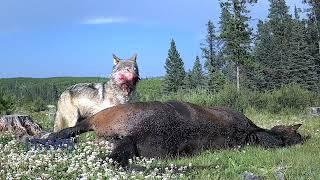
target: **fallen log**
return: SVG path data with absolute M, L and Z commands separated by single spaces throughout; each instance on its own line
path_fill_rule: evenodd
M 5 115 L 0 118 L 0 132 L 8 132 L 13 134 L 19 138 L 21 138 L 27 136 L 35 136 L 39 135 L 43 132 L 41 126 L 34 122 L 33 121 L 31 117 L 27 115 Z

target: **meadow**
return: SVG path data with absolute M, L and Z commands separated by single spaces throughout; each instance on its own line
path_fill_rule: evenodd
M 9 134 L 1 134 L 0 139 L 0 179 L 241 179 L 251 173 L 266 179 L 320 179 L 320 117 L 309 115 L 308 106 L 319 106 L 320 100 L 319 95 L 305 90 L 296 85 L 287 86 L 272 92 L 256 92 L 244 89 L 239 92 L 230 84 L 225 86 L 223 90 L 217 93 L 208 92 L 204 89 L 198 89 L 187 91 L 183 91 L 173 94 L 165 94 L 161 92 L 162 78 L 143 79 L 138 86 L 134 101 L 149 101 L 156 100 L 165 101 L 171 99 L 183 100 L 206 106 L 227 106 L 241 111 L 258 125 L 265 128 L 270 128 L 276 125 L 302 123 L 303 125 L 300 129 L 301 134 L 312 136 L 304 144 L 291 147 L 275 149 L 266 149 L 250 146 L 227 150 L 206 151 L 191 157 L 171 158 L 159 160 L 155 159 L 137 158 L 133 160 L 128 169 L 111 166 L 112 160 L 107 157 L 113 145 L 106 141 L 96 140 L 94 133 L 87 133 L 80 136 L 80 142 L 76 144 L 75 150 L 34 150 L 26 151 L 24 145 Z M 70 84 L 91 81 L 100 82 L 106 80 L 99 78 L 62 78 L 40 79 L 0 79 L 0 93 L 12 93 L 16 106 L 14 110 L 28 114 L 47 131 L 52 130 L 53 120 L 50 109 L 45 106 L 56 102 L 54 94 L 58 94 Z M 39 98 L 45 108 L 40 111 L 29 107 Z M 42 88 L 48 88 L 46 94 L 42 93 Z M 29 93 L 25 93 L 27 88 Z

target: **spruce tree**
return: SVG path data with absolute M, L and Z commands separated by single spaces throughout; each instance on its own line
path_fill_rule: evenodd
M 188 91 L 189 90 L 195 89 L 194 88 L 194 86 L 192 78 L 192 71 L 188 70 L 190 71 L 186 72 L 186 75 L 184 79 L 184 89 Z
M 309 5 L 309 7 L 307 10 L 307 33 L 306 31 L 307 37 L 307 42 L 309 46 L 311 52 L 317 66 L 317 73 L 319 77 L 320 75 L 320 1 L 316 0 L 305 0 L 303 1 Z
M 207 27 L 207 34 L 204 43 L 201 43 L 201 48 L 203 56 L 201 56 L 205 59 L 205 63 L 204 66 L 207 73 L 206 79 L 207 83 L 207 86 L 208 90 L 213 91 L 218 91 L 220 86 L 222 86 L 224 82 L 220 80 L 221 78 L 223 64 L 221 60 L 223 58 L 218 58 L 218 54 L 219 42 L 217 35 L 216 37 L 215 26 L 210 19 L 206 25 Z
M 290 61 L 288 58 L 289 54 L 288 50 L 290 45 L 289 46 L 290 39 L 292 35 L 291 33 L 292 27 L 292 18 L 289 12 L 289 8 L 286 4 L 285 0 L 270 0 L 271 4 L 270 3 L 269 18 L 269 23 L 271 31 L 272 37 L 271 41 L 275 45 L 273 51 L 268 53 L 272 53 L 274 57 L 270 60 L 270 64 L 274 72 L 272 79 L 273 83 L 273 87 L 281 87 L 281 86 L 289 83 L 289 70 L 290 64 L 289 66 Z
M 260 23 L 258 29 L 258 37 L 256 43 L 255 58 L 259 64 L 262 70 L 261 73 L 263 81 L 261 81 L 260 86 L 265 89 L 272 89 L 280 87 L 290 82 L 290 68 L 292 61 L 287 57 L 290 57 L 290 44 L 292 33 L 292 18 L 289 14 L 289 9 L 284 0 L 270 0 L 270 7 L 269 12 L 268 19 L 265 23 Z
M 256 36 L 254 55 L 258 67 L 256 73 L 257 79 L 255 83 L 257 87 L 257 89 L 262 90 L 268 90 L 272 89 L 273 86 L 270 84 L 272 83 L 273 71 L 272 67 L 269 65 L 270 61 L 270 60 L 274 58 L 272 53 L 269 52 L 272 52 L 275 48 L 275 44 L 273 44 L 271 40 L 272 36 L 270 32 L 270 28 L 268 23 L 264 23 L 263 21 L 259 21 L 257 27 L 258 25 L 258 32 Z
M 182 60 L 178 51 L 177 52 L 175 41 L 172 39 L 171 41 L 170 48 L 168 52 L 168 56 L 166 60 L 165 65 L 166 73 L 164 81 L 164 91 L 167 92 L 176 92 L 180 89 L 183 88 L 185 76 L 186 74 L 184 68 L 184 64 Z
M 292 22 L 292 35 L 290 40 L 289 51 L 289 56 L 287 57 L 290 61 L 288 64 L 289 72 L 289 76 L 290 82 L 297 83 L 303 87 L 308 89 L 316 91 L 319 80 L 316 70 L 315 58 L 313 57 L 309 47 L 307 43 L 305 23 L 300 20 L 299 10 L 295 7 L 295 14 L 294 12 L 295 17 Z
M 224 1 L 220 1 L 220 3 L 222 10 L 220 25 L 221 30 L 220 31 L 220 37 L 222 41 L 223 45 L 223 52 L 225 57 L 235 65 L 236 69 L 237 87 L 238 91 L 240 87 L 240 67 L 246 68 L 246 67 L 252 59 L 250 56 L 251 48 L 250 44 L 251 42 L 251 30 L 248 23 L 250 19 L 248 15 L 249 12 L 247 8 L 247 3 L 251 3 L 253 1 L 239 0 L 228 0 Z
M 203 87 L 205 83 L 204 84 L 205 79 L 204 74 L 201 63 L 200 64 L 200 59 L 197 55 L 191 72 L 191 82 L 192 88 L 199 88 Z

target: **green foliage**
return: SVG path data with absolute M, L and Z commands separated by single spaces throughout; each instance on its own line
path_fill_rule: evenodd
M 306 21 L 307 23 L 307 31 L 305 32 L 307 39 L 307 43 L 309 47 L 311 54 L 311 56 L 315 58 L 314 59 L 316 66 L 318 77 L 320 77 L 320 4 L 318 0 L 305 0 L 303 1 L 309 5 L 307 9 L 306 8 L 307 15 L 308 17 Z
M 232 83 L 226 83 L 219 92 L 212 92 L 206 89 L 183 90 L 173 93 L 168 94 L 159 92 L 157 88 L 161 87 L 161 83 L 164 83 L 159 79 L 150 79 L 145 82 L 141 82 L 137 89 L 139 93 L 140 101 L 152 101 L 156 100 L 160 101 L 177 100 L 190 102 L 206 106 L 223 106 L 232 108 L 241 111 L 245 111 L 249 109 L 256 109 L 256 110 L 274 113 L 289 112 L 297 113 L 305 111 L 309 106 L 320 106 L 320 94 L 303 89 L 299 84 L 290 84 L 276 90 L 263 92 L 255 91 L 243 88 L 243 91 L 237 91 L 235 85 Z M 148 89 L 152 90 L 149 93 Z
M 224 74 L 221 72 L 219 71 L 212 74 L 209 74 L 208 77 L 207 82 L 208 90 L 212 92 L 218 92 L 222 89 L 224 84 L 225 84 L 226 80 L 226 78 Z
M 306 110 L 307 107 L 314 106 L 320 106 L 320 97 L 319 93 L 309 91 L 297 84 L 286 85 L 279 89 L 271 91 L 261 92 L 243 88 L 240 92 L 237 91 L 234 83 L 226 82 L 219 92 L 213 92 L 207 89 L 202 88 L 179 90 L 175 93 L 167 93 L 161 90 L 165 81 L 161 78 L 150 78 L 141 80 L 138 85 L 136 91 L 136 96 L 134 97 L 134 101 L 162 101 L 173 100 L 173 99 L 185 101 L 207 106 L 226 106 L 241 111 L 251 109 L 256 109 L 260 111 L 265 111 L 274 113 L 278 113 L 286 111 L 300 112 Z M 26 113 L 43 111 L 47 112 L 47 105 L 44 100 L 40 97 L 32 101 L 18 101 L 11 96 L 0 96 L 1 103 L 0 107 L 3 114 L 9 114 L 15 111 Z M 4 106 L 2 104 L 7 104 L 5 106 L 6 111 L 2 110 Z M 47 91 L 48 95 L 53 92 Z M 30 89 L 34 86 L 31 84 Z M 31 80 L 35 82 L 37 80 Z
M 228 0 L 224 1 L 220 1 L 220 6 L 221 4 L 222 11 L 220 19 L 220 38 L 222 42 L 223 46 L 223 57 L 227 60 L 225 61 L 230 61 L 234 63 L 236 68 L 238 69 L 241 67 L 245 68 L 248 64 L 252 63 L 251 52 L 251 37 L 252 31 L 249 25 L 250 16 L 248 14 L 249 12 L 247 8 L 247 3 L 252 3 L 251 1 L 239 0 Z M 239 74 L 237 74 L 238 78 L 237 79 L 237 84 L 240 84 L 239 79 L 240 79 Z
M 280 88 L 280 89 L 269 92 L 259 93 L 260 92 L 255 92 L 248 97 L 250 103 L 250 107 L 261 111 L 265 111 L 273 113 L 278 113 L 287 111 L 288 112 L 301 112 L 305 111 L 307 107 L 314 106 L 320 106 L 320 95 L 302 88 L 299 84 L 290 84 Z
M 139 82 L 136 89 L 136 93 L 138 94 L 136 101 L 154 101 L 161 97 L 163 93 L 162 91 L 163 83 L 164 83 L 162 78 L 151 78 L 147 79 L 144 79 Z
M 316 105 L 317 101 L 315 101 L 313 93 L 301 88 L 300 86 L 293 84 L 295 85 L 287 85 L 283 87 L 278 90 L 273 91 L 269 96 L 270 97 L 269 101 L 266 105 L 268 106 L 264 107 L 270 112 L 274 113 L 278 113 L 282 110 L 288 110 L 293 112 L 296 111 L 300 112 L 306 109 L 306 107 Z
M 220 24 L 221 28 L 220 33 L 220 38 L 224 44 L 224 52 L 228 59 L 238 64 L 245 64 L 248 62 L 250 54 L 251 32 L 248 22 L 250 19 L 248 15 L 248 11 L 246 6 L 247 2 L 238 0 L 229 0 L 225 1 L 221 1 L 222 14 Z
M 16 78 L 0 79 L 0 93 L 7 94 L 13 94 L 18 100 L 19 98 L 20 103 L 26 104 L 30 104 L 37 100 L 37 99 L 41 99 L 46 105 L 51 104 L 56 104 L 60 94 L 68 87 L 75 84 L 79 83 L 92 82 L 105 82 L 108 80 L 104 78 L 89 78 L 83 77 L 79 78 L 75 77 L 60 77 L 58 78 Z
M 190 71 L 186 72 L 186 75 L 184 79 L 184 88 L 182 89 L 191 90 L 195 88 L 194 85 L 192 77 L 192 72 L 189 70 Z
M 192 70 L 187 73 L 185 77 L 185 89 L 191 90 L 192 89 L 196 89 L 203 88 L 205 84 L 205 78 L 201 63 L 200 64 L 200 60 L 198 56 L 197 55 L 192 69 Z
M 290 61 L 289 68 L 289 73 L 290 71 L 289 78 L 290 78 L 289 83 L 297 83 L 307 89 L 316 91 L 318 90 L 319 78 L 316 71 L 315 57 L 312 56 L 311 52 L 306 40 L 306 35 L 305 31 L 306 31 L 304 22 L 300 21 L 299 16 L 298 10 L 296 9 L 295 17 L 292 21 L 292 36 L 290 40 L 290 46 L 289 50 L 290 56 L 288 57 Z
M 47 108 L 47 107 L 45 103 L 42 99 L 38 98 L 32 102 L 31 106 L 31 110 L 35 112 L 45 111 Z
M 184 79 L 186 74 L 184 67 L 184 64 L 182 60 L 178 51 L 177 51 L 175 42 L 172 38 L 170 48 L 168 52 L 168 56 L 165 63 L 165 67 L 166 71 L 164 87 L 163 86 L 164 91 L 169 93 L 172 92 L 176 92 L 183 87 L 184 83 Z
M 255 57 L 260 66 L 260 70 L 257 71 L 258 77 L 256 81 L 259 90 L 267 90 L 279 88 L 290 83 L 297 83 L 310 90 L 318 91 L 319 77 L 317 73 L 316 58 L 315 53 L 312 53 L 313 49 L 308 42 L 308 32 L 305 22 L 300 20 L 299 8 L 295 8 L 295 18 L 293 19 L 289 13 L 289 9 L 284 0 L 280 0 L 276 1 L 270 1 L 269 18 L 266 22 L 259 22 L 258 27 L 258 35 L 256 41 Z
M 207 24 L 206 23 L 207 28 L 207 32 L 206 37 L 204 43 L 201 43 L 201 49 L 203 56 L 201 56 L 205 59 L 205 63 L 204 66 L 207 73 L 206 79 L 206 83 L 207 87 L 206 87 L 209 91 L 216 92 L 220 90 L 224 83 L 225 76 L 222 72 L 225 65 L 225 63 L 223 60 L 219 45 L 220 43 L 215 31 L 215 27 L 212 21 L 209 20 Z M 197 58 L 195 64 L 196 67 L 197 62 Z
M 0 94 L 0 115 L 7 115 L 13 113 L 15 111 L 16 105 L 15 106 L 16 101 L 14 97 L 9 95 L 5 95 L 1 93 Z
M 219 63 L 217 59 L 218 38 L 217 38 L 215 30 L 215 27 L 212 21 L 209 20 L 207 24 L 206 23 L 207 29 L 207 33 L 204 42 L 200 44 L 201 46 L 200 48 L 202 52 L 202 56 L 205 60 L 204 68 L 209 72 L 208 73 L 212 72 L 218 69 L 219 67 Z

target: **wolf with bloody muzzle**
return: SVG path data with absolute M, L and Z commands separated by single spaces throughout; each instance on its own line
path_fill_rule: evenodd
M 113 54 L 114 64 L 112 74 L 109 81 L 104 83 L 87 83 L 77 84 L 69 88 L 62 93 L 58 101 L 57 108 L 56 116 L 54 126 L 54 133 L 62 129 L 75 126 L 77 122 L 87 118 L 106 108 L 114 106 L 120 104 L 124 104 L 130 101 L 134 90 L 138 81 L 140 80 L 139 75 L 138 67 L 136 62 L 137 56 L 136 54 L 129 59 L 123 60 L 114 55 Z

